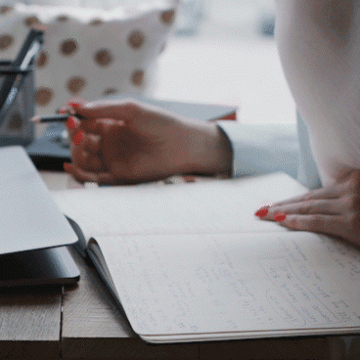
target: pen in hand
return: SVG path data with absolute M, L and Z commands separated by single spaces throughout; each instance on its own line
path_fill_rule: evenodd
M 62 122 L 67 121 L 69 117 L 74 116 L 75 116 L 80 119 L 84 119 L 83 118 L 81 115 L 77 114 L 55 114 L 57 115 L 39 116 L 35 116 L 30 120 L 36 123 L 45 123 L 58 122 Z

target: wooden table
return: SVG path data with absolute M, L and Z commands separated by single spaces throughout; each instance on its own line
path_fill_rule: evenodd
M 133 333 L 124 315 L 117 306 L 91 265 L 85 262 L 76 252 L 72 251 L 75 259 L 81 271 L 81 279 L 77 286 L 69 287 L 50 287 L 7 289 L 0 289 L 0 359 L 70 359 L 74 358 L 93 359 L 241 359 L 328 359 L 327 339 L 323 337 L 240 341 L 161 345 L 151 345 L 144 342 Z M 65 174 L 43 173 L 43 178 L 50 189 L 57 189 L 80 186 Z

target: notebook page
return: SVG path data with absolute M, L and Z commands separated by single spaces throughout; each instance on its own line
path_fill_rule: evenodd
M 287 230 L 275 223 L 260 220 L 253 215 L 256 209 L 264 203 L 279 201 L 305 192 L 305 188 L 292 178 L 284 174 L 279 173 L 253 178 L 222 180 L 217 180 L 201 183 L 155 186 L 126 186 L 89 189 L 77 189 L 52 192 L 53 198 L 63 212 L 79 224 L 87 238 L 103 235 L 126 234 L 193 233 L 246 232 L 282 232 Z
M 307 335 L 317 333 L 354 333 L 360 330 L 360 304 L 358 300 L 360 293 L 360 255 L 357 249 L 315 234 L 300 232 L 271 234 L 166 235 L 101 237 L 98 240 L 117 289 L 121 303 L 135 332 L 148 341 L 195 341 L 197 336 L 202 339 L 251 338 L 262 336 L 276 336 Z

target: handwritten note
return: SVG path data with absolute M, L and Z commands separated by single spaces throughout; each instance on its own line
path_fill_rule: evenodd
M 181 336 L 185 338 L 191 334 L 213 337 L 235 334 L 239 337 L 268 331 L 288 331 L 293 335 L 308 329 L 328 329 L 331 333 L 335 328 L 360 329 L 360 306 L 358 302 L 358 290 L 343 283 L 338 271 L 341 267 L 333 257 L 342 255 L 342 263 L 347 260 L 360 266 L 359 258 L 354 259 L 356 252 L 345 248 L 349 253 L 343 256 L 345 249 L 331 240 L 325 240 L 313 234 L 298 233 L 261 234 L 169 235 L 99 237 L 98 241 L 108 264 L 122 304 L 135 331 L 145 338 L 157 336 Z
M 343 244 L 315 234 L 289 231 L 274 222 L 261 221 L 253 214 L 260 205 L 292 197 L 307 191 L 300 184 L 282 173 L 255 178 L 226 180 L 168 186 L 134 186 L 52 192 L 53 198 L 63 212 L 78 223 L 87 237 L 96 237 L 109 269 L 106 276 L 111 276 L 121 303 L 134 330 L 144 339 L 153 342 L 206 340 L 320 334 L 356 333 L 360 331 L 360 257 L 359 251 Z

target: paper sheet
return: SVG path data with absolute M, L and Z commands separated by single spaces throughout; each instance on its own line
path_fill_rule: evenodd
M 271 333 L 275 336 L 305 335 L 319 332 L 330 333 L 355 332 L 360 330 L 360 253 L 355 249 L 327 238 L 304 232 L 269 234 L 171 235 L 103 237 L 97 238 L 113 278 L 122 305 L 135 332 L 148 341 L 195 340 L 197 336 L 203 339 L 248 338 L 257 337 Z
M 275 223 L 260 220 L 253 215 L 258 207 L 266 203 L 282 200 L 306 192 L 305 188 L 287 175 L 281 173 L 252 178 L 224 180 L 217 180 L 201 183 L 155 186 L 146 185 L 113 187 L 93 189 L 81 189 L 52 192 L 53 198 L 63 212 L 79 224 L 87 238 L 103 235 L 126 234 L 195 233 L 250 232 L 287 231 Z

